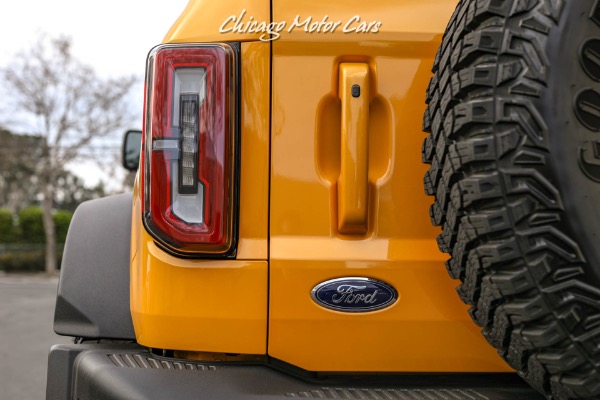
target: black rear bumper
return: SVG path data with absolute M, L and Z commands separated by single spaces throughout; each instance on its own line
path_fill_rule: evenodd
M 76 344 L 70 345 L 57 345 L 52 348 L 49 357 L 47 388 L 47 400 L 160 399 L 262 400 L 296 398 L 418 400 L 456 400 L 460 399 L 479 400 L 534 400 L 544 399 L 514 374 L 482 374 L 367 376 L 356 377 L 340 376 L 306 380 L 265 365 L 194 362 L 156 356 L 140 346 L 129 344 Z

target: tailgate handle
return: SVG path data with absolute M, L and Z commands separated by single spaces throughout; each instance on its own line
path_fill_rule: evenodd
M 369 72 L 368 65 L 363 63 L 341 63 L 339 67 L 339 88 L 338 95 L 341 102 L 341 157 L 340 174 L 337 184 L 338 210 L 338 231 L 343 234 L 366 234 L 368 225 L 368 137 L 369 115 Z

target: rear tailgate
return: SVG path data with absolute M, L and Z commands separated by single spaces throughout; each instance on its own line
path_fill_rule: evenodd
M 444 28 L 456 4 L 454 0 L 354 1 L 337 2 L 277 0 L 273 1 L 273 22 L 287 22 L 280 38 L 273 41 L 271 158 L 269 355 L 310 371 L 407 371 L 414 372 L 463 371 L 507 371 L 507 367 L 478 332 L 455 293 L 454 284 L 448 277 L 435 241 L 438 230 L 429 226 L 428 200 L 423 192 L 423 176 L 426 170 L 420 159 L 422 139 L 421 125 L 426 85 L 431 76 L 430 69 Z M 398 300 L 386 308 L 369 312 L 346 312 L 327 308 L 310 298 L 312 289 L 325 281 L 348 277 L 369 278 L 389 284 L 398 292 Z M 338 300 L 350 286 L 338 287 Z M 359 86 L 358 93 L 351 92 L 352 86 Z

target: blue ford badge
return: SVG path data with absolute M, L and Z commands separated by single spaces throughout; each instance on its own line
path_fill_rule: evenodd
M 385 308 L 391 305 L 397 300 L 398 296 L 397 292 L 393 287 L 386 283 L 378 280 L 362 277 L 347 277 L 329 280 L 321 283 L 314 287 L 311 292 L 311 296 L 316 303 L 324 307 L 338 311 L 351 312 L 366 312 L 373 311 Z

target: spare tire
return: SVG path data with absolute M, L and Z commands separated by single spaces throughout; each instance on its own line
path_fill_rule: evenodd
M 437 241 L 441 250 L 451 255 L 446 265 L 452 278 L 461 280 L 457 290 L 462 300 L 471 306 L 470 313 L 487 340 L 524 379 L 550 399 L 600 398 L 600 1 L 593 0 L 461 0 L 450 21 L 433 66 L 434 75 L 427 90 L 427 105 L 423 126 L 428 135 L 423 144 L 423 161 L 431 165 L 424 179 L 426 193 L 436 197 L 430 213 L 433 224 L 443 227 Z

